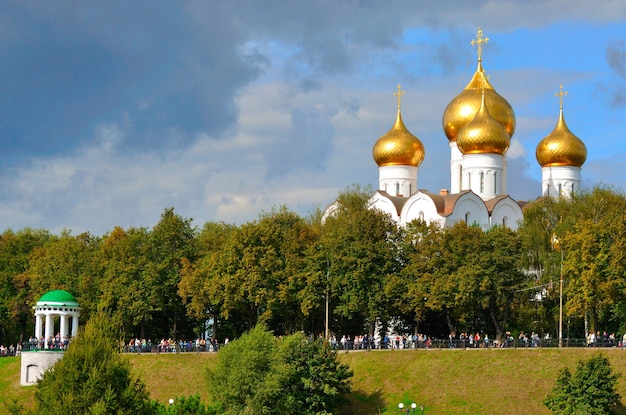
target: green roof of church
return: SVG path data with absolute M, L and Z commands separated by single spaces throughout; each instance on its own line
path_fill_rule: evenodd
M 41 297 L 37 303 L 38 305 L 49 304 L 59 305 L 74 306 L 78 306 L 78 303 L 75 297 L 70 293 L 64 290 L 54 290 L 48 292 Z

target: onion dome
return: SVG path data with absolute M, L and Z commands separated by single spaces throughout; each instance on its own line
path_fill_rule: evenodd
M 398 84 L 398 92 L 393 95 L 398 95 L 398 106 L 397 117 L 395 123 L 391 129 L 377 140 L 373 148 L 373 158 L 379 167 L 397 165 L 405 165 L 418 167 L 424 159 L 425 153 L 423 144 L 418 138 L 409 132 L 402 120 L 400 109 L 400 96 L 404 94 Z
M 486 43 L 490 39 L 482 37 L 483 33 L 479 28 L 477 35 L 477 40 L 473 40 L 471 44 L 478 44 L 478 63 L 476 72 L 464 90 L 449 103 L 444 112 L 443 119 L 443 125 L 444 131 L 449 141 L 455 141 L 459 131 L 463 126 L 472 120 L 474 116 L 478 111 L 481 104 L 481 98 L 483 89 L 486 96 L 486 106 L 492 118 L 498 122 L 504 127 L 510 138 L 514 134 L 516 123 L 514 111 L 509 103 L 500 95 L 495 90 L 488 80 L 484 72 L 482 65 L 482 44 Z
M 480 106 L 478 111 L 475 115 L 472 120 L 463 126 L 458 133 L 457 138 L 457 145 L 459 149 L 464 155 L 469 154 L 505 154 L 510 144 L 510 136 L 504 127 L 491 116 L 485 104 L 485 94 L 482 94 Z
M 562 91 L 562 84 L 560 92 L 555 95 L 560 96 L 560 110 L 559 119 L 553 131 L 541 140 L 537 146 L 536 151 L 536 158 L 539 164 L 543 167 L 568 166 L 581 167 L 586 160 L 587 154 L 586 147 L 582 140 L 573 134 L 569 129 L 564 119 L 563 110 L 562 97 L 567 93 Z

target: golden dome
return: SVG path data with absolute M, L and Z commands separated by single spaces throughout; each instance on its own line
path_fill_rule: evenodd
M 373 158 L 379 167 L 394 165 L 408 165 L 418 167 L 423 161 L 425 154 L 424 147 L 420 140 L 408 131 L 401 118 L 400 110 L 398 109 L 396 121 L 393 127 L 384 135 L 377 140 L 373 148 Z
M 464 154 L 485 154 L 490 153 L 501 154 L 505 154 L 510 144 L 510 136 L 504 127 L 492 117 L 485 103 L 485 93 L 481 94 L 481 103 L 478 111 L 470 122 L 464 125 L 459 131 L 456 139 L 459 150 Z
M 559 119 L 553 131 L 539 142 L 536 149 L 536 158 L 539 164 L 543 167 L 570 166 L 581 167 L 586 160 L 587 154 L 586 147 L 582 140 L 573 134 L 569 129 L 564 119 L 562 104 L 561 105 Z
M 472 45 L 478 44 L 478 62 L 477 69 L 471 80 L 462 92 L 458 95 L 449 103 L 444 112 L 443 119 L 443 125 L 444 131 L 449 141 L 455 141 L 459 131 L 463 126 L 472 120 L 478 111 L 481 104 L 482 91 L 484 90 L 486 97 L 486 106 L 492 118 L 498 122 L 504 127 L 510 138 L 514 135 L 516 123 L 515 115 L 511 106 L 502 96 L 498 94 L 488 80 L 484 72 L 482 65 L 482 44 L 487 42 L 490 39 L 482 37 L 483 33 L 479 27 L 477 35 L 477 40 L 472 40 Z
M 396 121 L 393 127 L 384 135 L 379 138 L 374 145 L 373 150 L 373 158 L 379 167 L 395 165 L 408 165 L 418 167 L 423 161 L 425 154 L 424 147 L 421 141 L 408 131 L 402 120 L 399 107 L 398 109 Z

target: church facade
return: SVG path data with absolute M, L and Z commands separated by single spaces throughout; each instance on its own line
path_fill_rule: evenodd
M 373 157 L 379 169 L 378 189 L 370 200 L 370 206 L 387 213 L 401 226 L 417 219 L 437 223 L 443 227 L 462 221 L 486 230 L 494 226 L 506 226 L 515 230 L 523 217 L 522 207 L 524 203 L 515 200 L 507 193 L 507 151 L 517 123 L 513 108 L 492 86 L 482 67 L 482 48 L 488 41 L 480 28 L 471 44 L 477 47 L 478 65 L 472 78 L 463 91 L 451 100 L 443 114 L 443 129 L 450 146 L 450 188 L 432 192 L 418 188 L 418 170 L 426 155 L 422 142 L 406 128 L 401 115 L 401 97 L 404 93 L 399 85 L 396 94 L 398 100 L 396 120 L 391 129 L 377 140 L 373 147 Z M 563 86 L 556 95 L 560 97 L 560 112 L 557 124 L 553 131 L 540 141 L 536 149 L 536 158 L 542 170 L 542 187 L 540 195 L 547 197 L 570 197 L 580 189 L 580 172 L 587 155 L 585 144 L 568 129 L 563 116 Z M 330 205 L 325 214 L 332 214 L 336 206 Z

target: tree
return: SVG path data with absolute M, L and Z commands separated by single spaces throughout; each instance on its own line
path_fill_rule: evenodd
M 150 292 L 150 288 L 146 283 L 144 275 L 147 265 L 147 257 L 146 253 L 148 237 L 148 231 L 143 228 L 130 228 L 126 230 L 116 226 L 113 231 L 104 237 L 96 255 L 101 265 L 100 289 L 101 293 L 98 306 L 102 309 L 112 310 L 110 315 L 122 327 L 124 335 L 139 336 L 146 339 L 145 327 L 151 318 L 152 309 L 150 302 L 145 301 Z
M 389 318 L 390 310 L 390 301 L 385 292 L 385 280 L 399 271 L 398 252 L 400 233 L 397 225 L 389 215 L 377 209 L 372 209 L 369 203 L 371 191 L 356 186 L 341 193 L 335 205 L 336 209 L 328 216 L 323 224 L 320 241 L 320 250 L 324 252 L 327 260 L 332 313 L 350 320 L 355 324 L 344 329 L 362 331 L 367 325 L 369 335 L 373 337 L 375 325 L 378 321 L 386 322 Z
M 258 221 L 249 222 L 237 228 L 222 228 L 215 246 L 194 264 L 184 264 L 179 292 L 188 306 L 188 312 L 196 315 L 204 309 L 219 312 L 224 319 L 232 321 L 238 320 L 245 324 L 244 329 L 234 334 L 238 335 L 259 323 L 263 323 L 276 330 L 279 334 L 290 333 L 303 328 L 303 319 L 298 293 L 307 285 L 304 271 L 307 248 L 313 240 L 310 226 L 301 217 L 283 207 L 261 215 Z M 209 230 L 213 232 L 221 230 L 212 225 Z
M 177 340 L 180 331 L 184 335 L 191 335 L 192 327 L 183 323 L 189 322 L 184 319 L 186 315 L 184 306 L 181 298 L 178 294 L 178 286 L 180 282 L 180 272 L 186 259 L 192 262 L 196 260 L 195 245 L 195 229 L 192 225 L 192 219 L 186 219 L 175 213 L 173 207 L 164 210 L 160 220 L 153 228 L 148 237 L 147 249 L 146 251 L 148 260 L 144 272 L 144 279 L 149 288 L 148 300 L 152 310 L 155 331 L 161 338 L 170 336 Z
M 115 336 L 116 330 L 108 314 L 100 312 L 91 318 L 70 345 L 63 358 L 44 374 L 38 383 L 35 393 L 36 413 L 50 413 L 72 415 L 95 414 L 120 414 L 124 413 L 141 414 L 154 414 L 155 406 L 150 400 L 144 384 L 138 379 L 132 376 L 130 364 L 117 350 Z
M 278 339 L 262 325 L 258 325 L 249 332 L 220 350 L 216 367 L 208 372 L 208 376 L 212 394 L 215 400 L 221 403 L 227 414 L 278 414 L 282 415 L 295 414 L 315 414 L 332 413 L 338 404 L 343 394 L 349 393 L 351 372 L 346 366 L 338 362 L 335 354 L 326 343 L 317 340 L 309 341 L 300 333 Z
M 36 248 L 41 248 L 50 237 L 49 231 L 26 228 L 17 232 L 8 230 L 0 235 L 0 343 L 7 344 L 21 342 L 26 335 L 27 327 L 32 319 L 32 311 L 33 295 L 30 285 L 30 279 L 27 272 L 29 265 L 29 257 Z
M 619 375 L 613 374 L 607 357 L 599 354 L 589 359 L 579 361 L 574 376 L 566 367 L 561 371 L 551 392 L 546 398 L 544 403 L 555 415 L 603 415 L 611 412 L 614 407 L 620 403 L 621 396 L 614 390 Z

